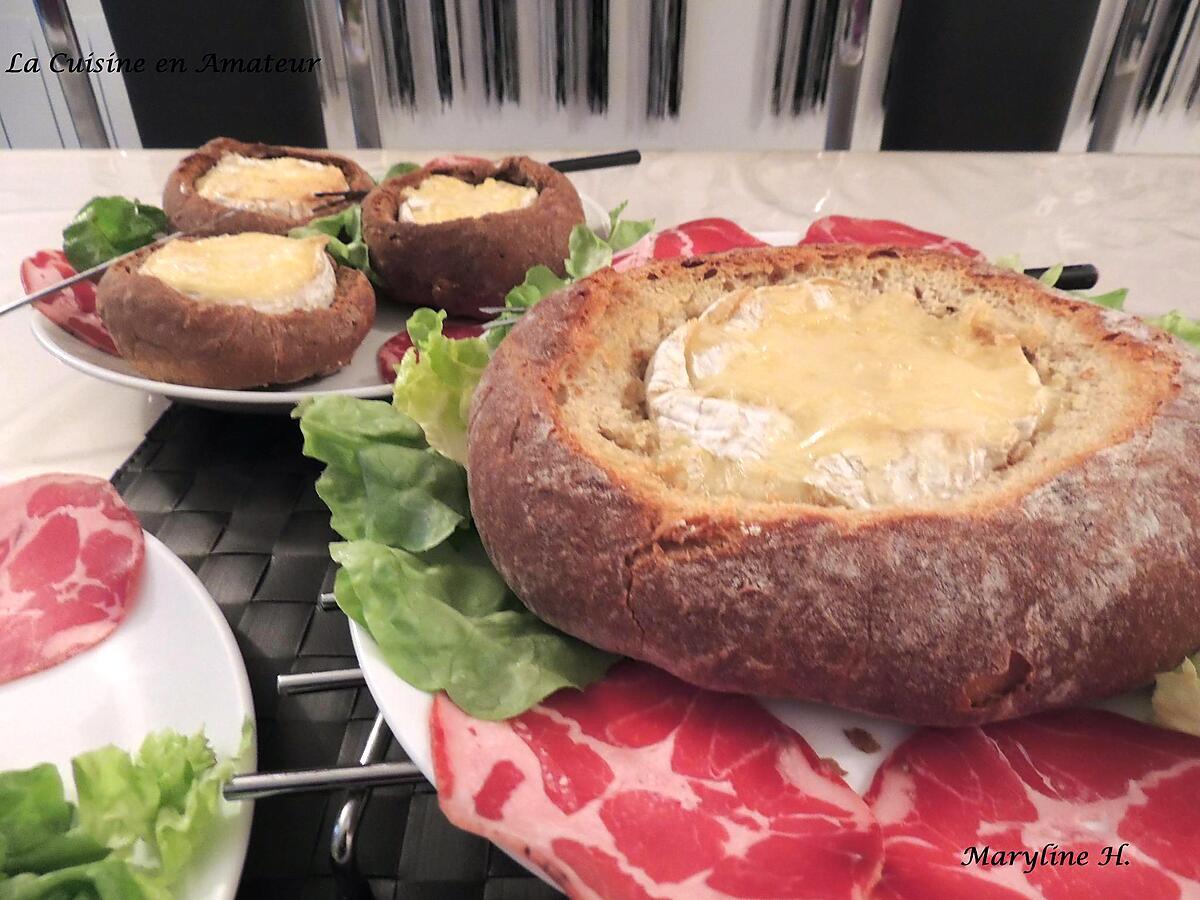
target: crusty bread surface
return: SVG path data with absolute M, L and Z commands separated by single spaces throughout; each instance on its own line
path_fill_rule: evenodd
M 139 273 L 139 267 L 157 247 L 150 246 L 109 268 L 96 290 L 98 311 L 123 356 L 142 376 L 158 381 L 212 388 L 239 389 L 290 383 L 335 372 L 347 364 L 375 321 L 374 291 L 363 273 L 334 263 L 336 278 L 335 301 L 327 308 L 268 314 L 243 306 L 209 303 L 189 298 L 157 278 Z
M 209 236 L 250 231 L 285 235 L 292 229 L 305 225 L 314 218 L 336 214 L 357 201 L 349 200 L 325 204 L 314 215 L 297 217 L 266 211 L 229 207 L 200 195 L 195 186 L 198 179 L 219 162 L 222 156 L 231 153 L 253 158 L 265 159 L 286 156 L 337 166 L 344 174 L 350 191 L 368 191 L 374 187 L 374 181 L 364 169 L 352 160 L 324 150 L 257 143 L 248 143 L 225 137 L 218 137 L 209 141 L 181 160 L 168 177 L 163 194 L 163 208 L 174 230 L 188 235 Z
M 453 315 L 486 319 L 479 307 L 503 305 L 505 293 L 523 281 L 528 268 L 543 264 L 562 276 L 571 228 L 585 220 L 581 202 L 569 178 L 553 169 L 526 157 L 510 157 L 494 163 L 486 160 L 452 161 L 425 167 L 379 185 L 363 202 L 363 232 L 374 266 L 383 279 L 387 295 L 398 303 L 442 309 Z M 538 189 L 538 197 L 526 208 L 423 225 L 399 219 L 405 189 L 417 187 L 426 177 L 439 174 L 452 176 L 476 185 L 489 178 Z
M 655 263 L 623 274 L 607 269 L 541 302 L 507 337 L 487 367 L 471 408 L 468 474 L 473 515 L 493 562 L 520 598 L 545 621 L 600 647 L 649 661 L 691 682 L 714 689 L 825 702 L 917 723 L 959 726 L 1087 701 L 1141 685 L 1200 645 L 1200 467 L 1200 362 L 1187 347 L 1131 316 L 1070 298 L 1020 274 L 932 251 L 882 247 L 818 246 L 753 250 Z M 952 500 L 860 510 L 816 502 L 768 501 L 700 488 L 661 451 L 644 403 L 644 374 L 654 349 L 670 332 L 732 289 L 830 275 L 868 292 L 897 291 L 914 295 L 931 315 L 956 315 L 969 303 L 986 303 L 998 328 L 1019 336 L 1027 357 L 1058 398 L 1055 413 L 1002 467 Z

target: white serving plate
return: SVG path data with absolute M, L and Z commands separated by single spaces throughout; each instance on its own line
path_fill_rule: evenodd
M 38 343 L 60 361 L 85 374 L 116 385 L 163 396 L 174 401 L 225 411 L 253 413 L 288 413 L 298 403 L 308 398 L 331 394 L 339 394 L 368 399 L 388 399 L 392 393 L 392 384 L 380 381 L 376 359 L 377 350 L 390 338 L 403 329 L 411 309 L 381 301 L 377 306 L 375 323 L 346 367 L 331 375 L 277 388 L 234 390 L 198 387 L 157 381 L 141 376 L 124 360 L 99 350 L 74 337 L 39 313 L 32 316 L 32 331 Z M 586 220 L 594 227 L 608 222 L 608 213 L 595 199 L 581 194 Z
M 69 761 L 74 755 L 111 743 L 134 752 L 148 733 L 167 728 L 190 734 L 203 727 L 218 756 L 232 756 L 238 749 L 244 721 L 255 721 L 249 682 L 238 646 L 219 608 L 193 572 L 156 538 L 146 533 L 146 559 L 137 598 L 127 617 L 106 640 L 56 666 L 0 686 L 0 770 L 27 768 L 46 761 L 58 765 L 69 793 L 73 793 Z M 218 835 L 198 858 L 177 894 L 179 900 L 234 900 L 248 844 L 252 815 L 252 803 L 228 804 Z M 254 772 L 258 761 L 253 746 L 243 769 Z
M 274 389 L 234 390 L 198 387 L 151 380 L 138 374 L 126 360 L 101 351 L 76 338 L 38 312 L 32 316 L 31 323 L 33 334 L 41 346 L 62 362 L 87 375 L 116 385 L 163 396 L 171 400 L 223 411 L 254 413 L 288 413 L 299 401 L 331 393 L 370 399 L 383 399 L 391 397 L 392 385 L 380 381 L 375 356 L 380 346 L 403 328 L 409 312 L 407 308 L 381 304 L 377 310 L 375 323 L 347 366 L 332 375 Z

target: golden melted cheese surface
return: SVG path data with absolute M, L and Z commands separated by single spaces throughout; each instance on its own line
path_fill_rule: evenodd
M 193 299 L 214 303 L 246 306 L 272 314 L 327 307 L 332 304 L 336 288 L 336 277 L 325 251 L 326 237 L 295 239 L 264 233 L 242 233 L 187 241 L 172 241 L 150 254 L 139 269 L 140 274 L 151 276 Z
M 317 193 L 349 190 L 345 173 L 337 166 L 294 157 L 254 158 L 228 152 L 211 168 L 196 180 L 196 190 L 202 196 L 227 206 L 288 214 L 298 217 L 310 214 L 323 198 L 313 197 Z
M 477 185 L 446 175 L 430 175 L 417 186 L 404 189 L 403 194 L 405 200 L 400 209 L 401 220 L 421 224 L 429 224 L 467 218 L 477 218 L 487 214 L 514 211 L 531 205 L 538 196 L 536 188 L 517 185 L 489 177 Z
M 791 285 L 741 289 L 723 297 L 665 341 L 650 364 L 647 403 L 669 446 L 690 445 L 734 464 L 719 467 L 718 480 L 740 492 L 807 492 L 853 506 L 953 496 L 1004 463 L 1012 449 L 1030 436 L 1049 408 L 1051 398 L 1015 335 L 997 333 L 983 304 L 941 317 L 928 313 L 911 294 L 867 294 L 825 277 Z

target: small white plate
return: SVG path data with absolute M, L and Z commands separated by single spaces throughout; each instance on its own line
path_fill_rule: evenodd
M 248 390 L 233 390 L 198 387 L 151 380 L 140 375 L 124 360 L 99 350 L 74 337 L 41 314 L 32 315 L 32 331 L 38 342 L 57 359 L 85 374 L 117 385 L 164 396 L 175 401 L 224 411 L 254 413 L 287 413 L 303 399 L 328 394 L 339 394 L 368 399 L 388 399 L 392 393 L 392 384 L 380 381 L 376 357 L 379 347 L 403 329 L 411 309 L 380 301 L 373 326 L 347 366 L 332 375 L 282 387 Z M 590 196 L 580 194 L 586 218 L 591 226 L 608 225 L 608 212 Z
M 138 374 L 128 362 L 97 349 L 76 338 L 39 313 L 31 317 L 33 334 L 40 344 L 60 361 L 90 376 L 118 385 L 164 396 L 172 400 L 224 411 L 255 413 L 287 413 L 299 402 L 307 398 L 327 394 L 344 394 L 358 398 L 383 399 L 391 397 L 392 385 L 380 381 L 375 354 L 384 342 L 403 329 L 410 309 L 380 303 L 373 326 L 347 366 L 332 375 L 275 389 L 233 390 L 198 387 L 151 380 Z
M 73 793 L 69 761 L 74 756 L 110 743 L 135 752 L 148 733 L 167 728 L 191 734 L 203 727 L 218 756 L 229 757 L 238 751 L 243 722 L 255 720 L 248 678 L 238 646 L 220 610 L 192 571 L 152 535 L 147 534 L 145 564 L 137 598 L 127 617 L 106 640 L 52 668 L 0 685 L 0 770 L 23 769 L 48 761 L 59 767 L 69 792 Z M 197 860 L 176 895 L 182 900 L 231 900 L 235 897 L 249 839 L 253 805 L 245 801 L 229 805 L 217 836 Z M 252 748 L 244 767 L 248 772 L 257 767 L 256 751 Z

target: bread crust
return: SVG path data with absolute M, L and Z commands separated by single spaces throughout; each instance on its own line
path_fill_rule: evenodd
M 706 258 L 660 262 L 624 274 L 606 270 L 544 300 L 514 330 L 495 353 L 475 394 L 469 426 L 469 482 L 473 515 L 490 556 L 507 583 L 540 618 L 597 646 L 651 662 L 691 682 L 718 690 L 819 701 L 921 724 L 960 725 L 1001 719 L 1091 700 L 1140 686 L 1200 645 L 1200 473 L 1200 361 L 1187 347 L 1131 316 L 1069 299 L 1023 276 L 962 258 L 906 248 L 824 246 L 741 251 Z M 710 278 L 738 283 L 753 275 L 760 283 L 871 265 L 880 255 L 917 273 L 958 279 L 965 289 L 1000 291 L 1075 334 L 1082 352 L 1106 355 L 1131 370 L 1138 390 L 1111 435 L 1052 463 L 1014 465 L 1010 479 L 937 508 L 890 507 L 871 510 L 705 498 L 656 481 L 616 452 L 607 454 L 566 415 L 564 402 L 585 360 L 600 358 L 615 368 L 630 365 L 610 337 L 654 289 L 686 295 Z
M 241 142 L 228 137 L 218 137 L 209 141 L 181 160 L 168 177 L 163 194 L 163 208 L 174 230 L 189 235 L 208 236 L 252 231 L 286 235 L 291 229 L 305 225 L 314 218 L 336 214 L 351 205 L 354 201 L 332 203 L 323 207 L 317 215 L 294 217 L 266 211 L 239 209 L 223 205 L 200 195 L 195 188 L 195 182 L 229 152 L 253 158 L 268 158 L 287 156 L 338 166 L 345 174 L 349 191 L 370 191 L 374 186 L 374 180 L 361 166 L 349 159 L 326 151 L 288 146 Z
M 534 265 L 546 265 L 562 277 L 571 228 L 585 220 L 580 198 L 566 175 L 526 157 L 510 157 L 494 163 L 486 160 L 452 161 L 420 169 L 378 185 L 363 202 L 363 233 L 376 271 L 382 276 L 389 297 L 400 303 L 444 309 L 452 315 L 486 318 L 479 308 L 502 305 L 506 292 L 523 281 L 526 271 Z M 489 177 L 539 189 L 534 203 L 522 209 L 423 225 L 400 220 L 404 189 L 416 187 L 426 178 L 435 174 L 449 175 L 477 185 Z
M 157 248 L 150 246 L 109 268 L 97 288 L 97 309 L 122 355 L 141 375 L 154 380 L 209 388 L 240 389 L 291 383 L 336 372 L 347 364 L 375 321 L 374 291 L 362 272 L 335 264 L 336 285 L 334 303 L 328 308 L 267 314 L 248 307 L 201 302 L 190 298 L 156 278 L 137 272 L 147 256 Z

